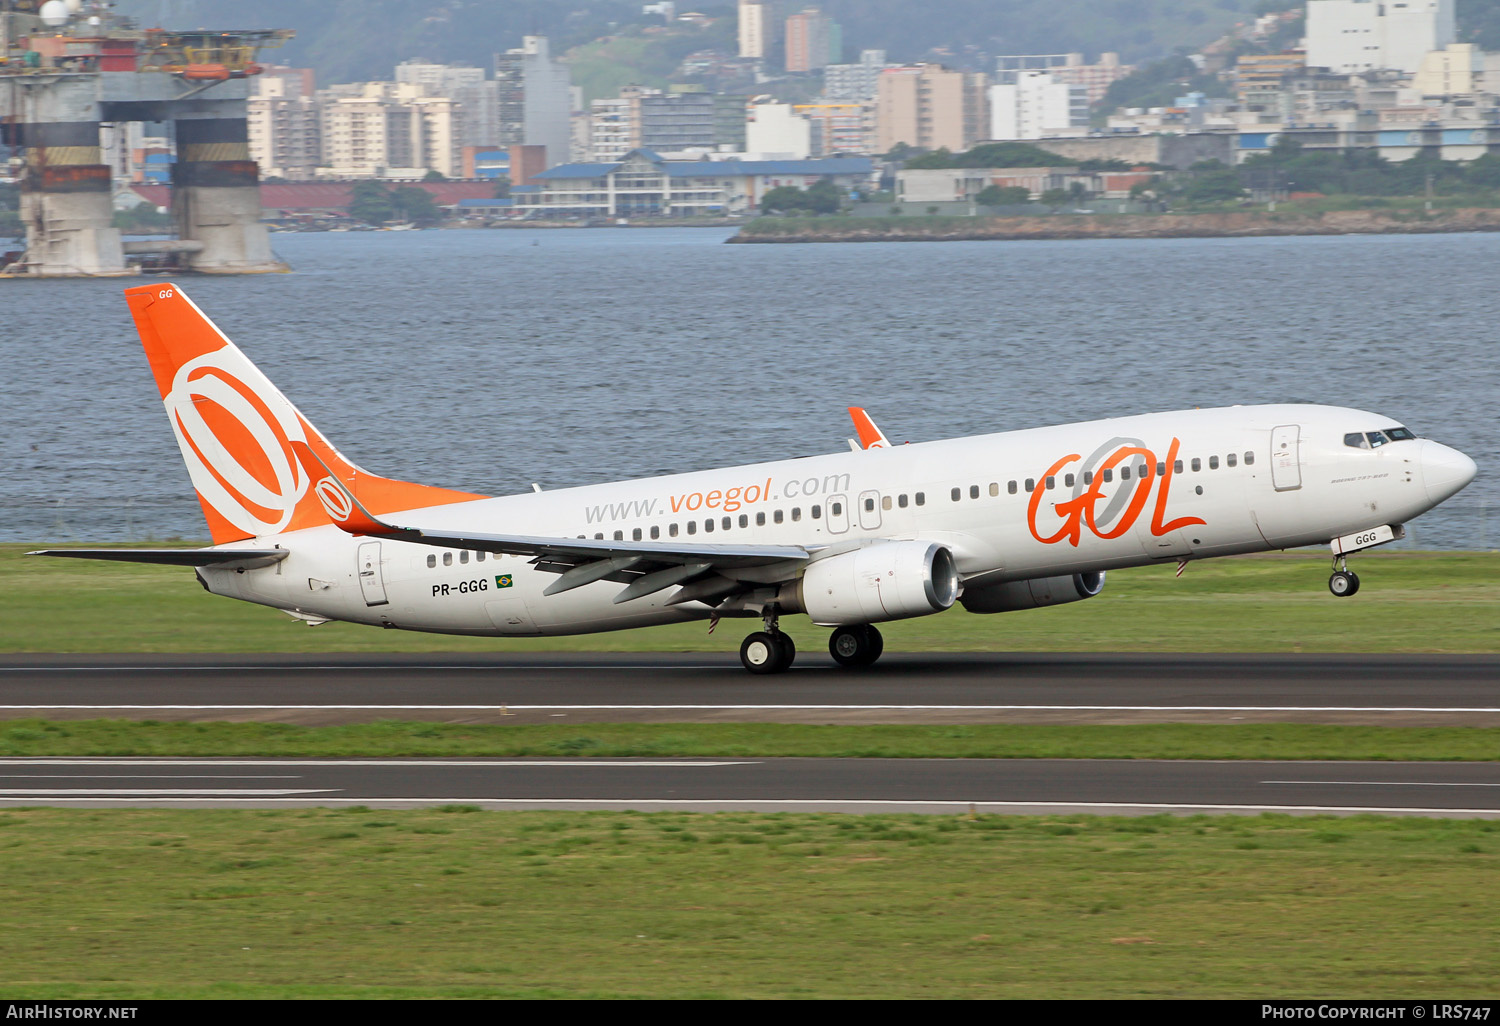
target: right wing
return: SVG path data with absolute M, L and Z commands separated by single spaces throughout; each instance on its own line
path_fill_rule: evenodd
M 294 441 L 290 445 L 315 483 L 314 487 L 335 525 L 347 533 L 429 545 L 528 556 L 537 569 L 561 575 L 543 593 L 554 595 L 603 580 L 627 585 L 614 599 L 617 604 L 681 585 L 669 603 L 719 600 L 758 584 L 771 584 L 794 578 L 822 547 L 749 544 L 709 545 L 658 541 L 635 541 L 461 532 L 391 524 L 370 514 L 347 483 L 331 470 L 306 443 Z

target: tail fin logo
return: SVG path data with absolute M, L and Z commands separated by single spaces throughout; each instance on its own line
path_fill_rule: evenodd
M 257 387 L 264 379 L 230 346 L 185 361 L 176 372 L 165 405 L 194 486 L 202 499 L 232 525 L 252 536 L 279 533 L 290 524 L 299 501 L 308 490 L 309 478 L 290 448 L 291 440 L 305 441 L 304 431 L 290 407 L 266 381 L 263 389 Z M 220 363 L 240 364 L 232 370 Z
M 342 488 L 330 477 L 324 477 L 314 487 L 314 492 L 323 508 L 333 520 L 339 523 L 345 523 L 353 511 L 351 501 Z

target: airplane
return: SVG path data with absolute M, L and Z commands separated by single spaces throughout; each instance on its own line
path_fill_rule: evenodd
M 763 620 L 739 647 L 742 664 L 755 675 L 785 672 L 797 654 L 778 618 L 799 612 L 831 630 L 829 652 L 841 667 L 869 667 L 884 650 L 877 623 L 940 613 L 958 604 L 973 612 L 999 614 L 1097 597 L 1110 570 L 1231 555 L 1328 543 L 1333 554 L 1332 595 L 1350 598 L 1361 586 L 1346 557 L 1405 536 L 1404 523 L 1448 499 L 1475 478 L 1473 459 L 1374 412 L 1311 404 L 1255 405 L 1156 413 L 893 446 L 862 409 L 849 408 L 861 440 L 849 452 L 573 488 L 492 497 L 379 477 L 353 464 L 326 439 L 174 283 L 126 288 L 127 300 L 213 542 L 201 549 L 63 549 L 34 554 L 191 566 L 208 592 L 274 607 L 312 625 L 335 621 L 458 635 L 525 637 L 599 632 L 727 616 Z

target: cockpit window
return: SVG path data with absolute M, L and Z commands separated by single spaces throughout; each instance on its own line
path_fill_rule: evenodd
M 1415 434 L 1405 427 L 1395 427 L 1386 429 L 1385 434 L 1390 441 L 1414 440 L 1416 438 Z
M 1357 432 L 1349 433 L 1344 436 L 1344 444 L 1350 447 L 1363 448 L 1367 449 L 1371 447 L 1363 433 Z
M 1366 436 L 1369 441 L 1371 448 L 1377 448 L 1387 443 L 1388 440 L 1382 432 L 1377 431 L 1367 432 Z

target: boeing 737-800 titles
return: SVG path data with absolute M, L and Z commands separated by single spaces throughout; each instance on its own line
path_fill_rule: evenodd
M 527 636 L 587 633 L 726 616 L 760 617 L 764 626 L 741 644 L 741 662 L 753 673 L 783 672 L 796 653 L 778 618 L 796 612 L 833 629 L 829 651 L 842 666 L 867 666 L 881 654 L 880 622 L 939 613 L 958 603 L 974 613 L 998 613 L 1076 601 L 1099 595 L 1109 569 L 1330 543 L 1335 567 L 1328 586 L 1335 596 L 1352 596 L 1360 585 L 1346 555 L 1402 537 L 1404 524 L 1470 483 L 1477 469 L 1469 457 L 1377 414 L 1321 405 L 1265 405 L 1167 412 L 892 447 L 863 410 L 851 408 L 859 438 L 847 453 L 493 498 L 377 477 L 345 459 L 175 284 L 132 287 L 125 293 L 214 544 L 197 550 L 72 549 L 41 554 L 190 565 L 208 592 L 274 607 L 311 624 L 339 620 L 391 628 L 483 636 Z

